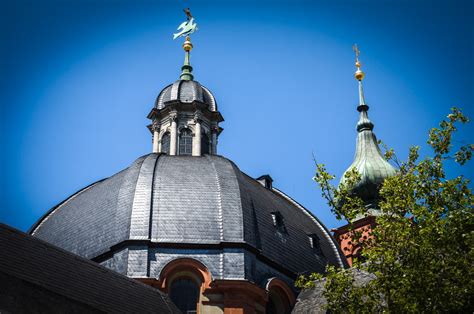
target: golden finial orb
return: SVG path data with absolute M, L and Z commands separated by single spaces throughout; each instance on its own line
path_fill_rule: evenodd
M 354 75 L 357 80 L 362 81 L 365 75 L 363 71 L 361 71 L 359 67 L 358 67 Z
M 359 81 L 363 80 L 363 79 L 365 75 L 363 71 L 361 71 L 360 66 L 361 68 L 361 64 L 358 59 L 360 52 L 356 43 L 353 46 L 353 49 L 356 55 L 356 60 L 355 64 L 357 69 L 354 75 L 357 80 Z
M 189 36 L 186 36 L 185 42 L 183 44 L 183 49 L 187 52 L 191 51 L 193 47 L 192 42 L 191 44 L 191 40 Z

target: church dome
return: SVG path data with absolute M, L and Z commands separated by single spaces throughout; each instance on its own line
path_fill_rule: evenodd
M 232 161 L 218 155 L 190 156 L 172 156 L 152 153 L 139 158 L 131 166 L 106 179 L 97 182 L 77 192 L 45 214 L 30 230 L 31 234 L 66 250 L 101 263 L 129 276 L 156 276 L 166 263 L 176 257 L 177 250 L 183 250 L 184 254 L 196 254 L 195 258 L 208 267 L 214 277 L 223 279 L 240 277 L 259 283 L 272 272 L 267 268 L 254 266 L 262 260 L 290 278 L 306 271 L 323 272 L 327 263 L 344 267 L 346 263 L 329 232 L 317 218 L 306 209 L 270 184 L 265 185 L 240 171 Z M 139 271 L 140 265 L 148 265 L 147 270 Z
M 325 226 L 308 210 L 272 185 L 272 179 L 268 174 L 254 179 L 244 173 L 231 161 L 217 154 L 217 144 L 223 128 L 219 124 L 224 120 L 210 91 L 194 79 L 189 59 L 192 44 L 188 35 L 184 43 L 185 59 L 180 79 L 161 90 L 148 116 L 152 123 L 148 127 L 152 135 L 152 153 L 138 158 L 127 168 L 110 177 L 94 183 L 77 192 L 47 212 L 29 231 L 32 235 L 68 251 L 91 260 L 129 277 L 136 279 L 166 292 L 182 311 L 227 312 L 227 308 L 249 310 L 271 308 L 278 304 L 286 314 L 295 302 L 294 280 L 300 275 L 313 272 L 324 273 L 327 265 L 345 268 L 349 265 L 337 243 Z M 187 12 L 188 20 L 181 25 L 194 25 L 192 16 Z
M 163 109 L 168 101 L 179 101 L 183 103 L 190 103 L 194 101 L 198 101 L 206 104 L 208 109 L 211 111 L 217 111 L 217 107 L 215 99 L 211 92 L 207 88 L 203 86 L 198 82 L 193 80 L 177 80 L 177 81 L 169 85 L 162 90 L 158 96 L 155 102 L 155 108 L 160 110 Z

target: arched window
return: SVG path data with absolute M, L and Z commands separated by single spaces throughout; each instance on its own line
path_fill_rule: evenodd
M 266 285 L 266 288 L 268 292 L 268 301 L 266 305 L 266 314 L 291 314 L 291 309 L 294 305 L 296 300 L 295 299 L 293 292 L 285 282 L 280 279 L 276 278 L 270 278 Z
M 161 152 L 164 153 L 169 154 L 170 150 L 170 134 L 171 133 L 167 132 L 162 136 L 161 143 Z
M 169 292 L 169 296 L 174 303 L 183 313 L 188 314 L 192 314 L 196 313 L 197 309 L 197 304 L 199 300 L 199 286 L 191 279 L 186 277 L 182 277 L 174 280 L 171 284 Z
M 285 296 L 278 290 L 280 289 L 270 289 L 269 293 L 268 302 L 266 306 L 266 314 L 290 314 L 291 310 L 289 302 Z
M 211 288 L 210 286 L 212 279 L 209 270 L 199 261 L 189 258 L 179 258 L 169 262 L 162 270 L 159 277 L 160 289 L 168 294 L 172 300 L 183 313 L 196 313 L 198 307 L 201 302 L 201 292 Z
M 181 130 L 179 138 L 179 155 L 191 155 L 192 153 L 192 133 L 189 129 L 185 128 Z
M 203 133 L 201 139 L 201 154 L 209 154 L 209 136 L 208 138 L 207 134 Z

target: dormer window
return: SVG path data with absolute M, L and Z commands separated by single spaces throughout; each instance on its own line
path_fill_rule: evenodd
M 323 251 L 322 251 L 319 237 L 315 234 L 309 234 L 308 236 L 311 248 L 312 248 L 313 252 L 314 253 L 321 256 L 324 256 Z
M 272 217 L 273 224 L 276 229 L 281 233 L 287 233 L 284 221 L 284 219 L 280 212 L 276 211 L 271 213 Z
M 270 175 L 266 174 L 261 176 L 256 179 L 261 185 L 270 190 L 272 190 L 272 184 L 273 180 Z

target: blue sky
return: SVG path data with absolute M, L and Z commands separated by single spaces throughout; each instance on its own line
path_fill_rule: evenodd
M 185 17 L 182 9 L 190 6 L 200 29 L 193 37 L 194 48 L 191 59 L 196 79 L 213 91 L 225 120 L 217 151 L 232 160 L 245 172 L 254 177 L 269 173 L 274 179 L 274 185 L 310 209 L 330 228 L 342 225 L 332 215 L 311 178 L 314 173 L 313 154 L 339 177 L 352 161 L 355 146 L 357 114 L 357 84 L 353 77 L 354 67 L 353 43 L 358 43 L 365 73 L 364 87 L 376 135 L 405 158 L 410 145 L 425 145 L 428 130 L 447 114 L 452 106 L 459 106 L 474 119 L 473 99 L 473 3 L 469 1 L 259 1 L 92 1 L 55 0 L 39 1 L 2 1 L 0 62 L 2 70 L 0 81 L 1 99 L 0 221 L 25 231 L 46 211 L 82 187 L 122 170 L 140 156 L 151 152 L 151 136 L 145 127 L 149 122 L 146 117 L 161 89 L 178 78 L 184 57 L 180 40 L 172 41 L 172 34 Z M 473 142 L 474 127 L 470 125 L 460 128 L 458 141 Z M 461 173 L 472 179 L 473 165 L 460 169 L 450 164 L 449 174 Z

